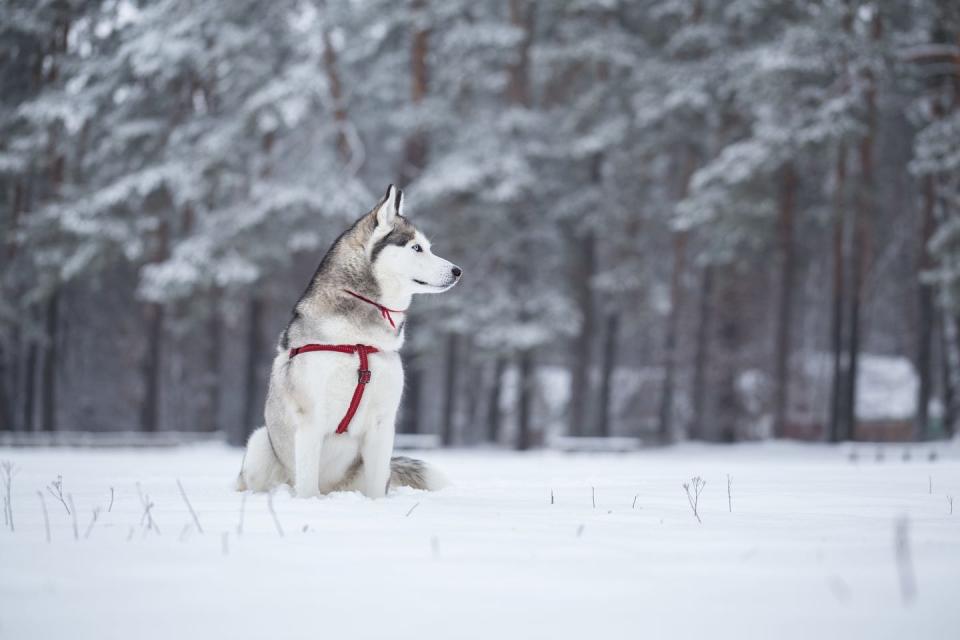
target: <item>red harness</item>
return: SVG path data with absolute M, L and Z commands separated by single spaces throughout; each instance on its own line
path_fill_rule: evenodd
M 315 351 L 327 351 L 351 354 L 356 353 L 359 358 L 358 381 L 346 413 L 340 422 L 336 430 L 336 434 L 342 434 L 346 432 L 358 408 L 366 386 L 373 377 L 368 367 L 368 355 L 380 351 L 375 347 L 361 344 L 353 345 L 308 344 L 300 347 L 291 349 L 289 355 L 291 359 L 298 354 Z
M 368 364 L 368 355 L 380 351 L 375 347 L 361 344 L 351 345 L 307 344 L 300 347 L 290 349 L 289 358 L 291 359 L 299 354 L 316 351 L 325 351 L 359 355 L 358 381 L 346 413 L 335 430 L 338 435 L 346 432 L 358 408 L 366 386 L 373 377 Z M 381 311 L 381 315 L 390 323 L 391 327 L 396 328 L 390 313 L 404 313 L 405 311 L 389 309 L 377 303 L 351 291 L 344 289 L 345 292 L 363 301 L 375 306 Z

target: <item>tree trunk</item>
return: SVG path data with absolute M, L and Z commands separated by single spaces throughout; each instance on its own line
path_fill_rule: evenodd
M 260 387 L 260 378 L 259 374 L 263 352 L 262 329 L 265 306 L 264 300 L 258 295 L 254 295 L 250 300 L 248 306 L 248 318 L 246 342 L 246 349 L 247 357 L 245 365 L 243 405 L 240 427 L 241 431 L 233 441 L 234 444 L 243 444 L 249 435 L 262 421 L 262 417 L 258 411 L 262 406 L 263 393 Z
M 845 423 L 846 415 L 844 408 L 844 392 L 848 370 L 844 361 L 844 342 L 845 272 L 844 239 L 845 219 L 844 194 L 846 183 L 846 148 L 842 144 L 838 150 L 835 174 L 833 237 L 833 282 L 831 328 L 832 372 L 831 399 L 829 421 L 826 437 L 829 442 L 838 442 L 849 437 L 850 431 Z
M 954 375 L 953 370 L 951 341 L 947 324 L 948 318 L 945 314 L 941 314 L 936 323 L 940 355 L 940 367 L 943 409 L 943 427 L 944 435 L 949 439 L 954 436 L 955 406 Z
M 36 341 L 32 339 L 28 339 L 28 343 L 24 371 L 24 393 L 23 426 L 23 431 L 30 432 L 34 432 L 36 376 L 36 369 L 38 354 L 38 347 Z
M 22 355 L 23 347 L 23 332 L 20 323 L 13 325 L 9 360 L 11 364 L 10 385 L 11 394 L 10 401 L 10 408 L 12 424 L 12 430 L 26 430 L 22 423 L 23 414 L 20 408 L 20 401 L 23 378 L 24 359 Z
M 59 314 L 59 292 L 54 291 L 47 302 L 45 313 L 45 325 L 46 341 L 43 351 L 40 370 L 41 384 L 40 390 L 41 398 L 41 428 L 45 431 L 56 431 L 57 334 Z M 50 47 L 51 51 L 50 64 L 48 71 L 48 82 L 55 83 L 59 76 L 60 57 L 66 52 L 71 24 L 70 7 L 64 3 L 58 7 L 54 25 L 55 33 Z M 55 198 L 61 195 L 66 169 L 66 159 L 58 147 L 59 131 L 51 127 L 49 133 L 50 152 L 48 171 L 48 182 L 49 196 Z
M 527 107 L 531 106 L 531 96 L 528 78 L 529 73 L 530 50 L 533 37 L 533 26 L 536 3 L 526 0 L 509 0 L 509 17 L 511 25 L 523 30 L 523 38 L 519 45 L 517 55 L 514 62 L 508 67 L 508 80 L 507 95 L 509 103 L 513 105 Z
M 477 387 L 464 394 L 461 384 L 460 389 L 460 394 L 464 399 L 463 418 L 461 422 L 461 429 L 465 437 L 461 437 L 461 442 L 472 444 L 482 440 L 484 436 L 478 432 L 482 431 L 478 425 L 478 415 L 483 404 L 483 378 L 484 368 L 475 356 L 475 345 L 469 340 L 464 337 L 464 349 L 461 358 L 463 363 L 462 368 L 466 375 L 460 378 L 469 381 L 475 381 Z
M 854 211 L 853 234 L 851 253 L 852 273 L 851 279 L 848 356 L 849 368 L 846 383 L 846 395 L 844 407 L 846 414 L 845 425 L 849 430 L 850 436 L 855 439 L 857 432 L 856 406 L 857 402 L 857 385 L 860 345 L 860 316 L 862 304 L 862 290 L 867 268 L 869 247 L 868 238 L 874 193 L 873 152 L 876 118 L 875 86 L 871 71 L 866 71 L 865 79 L 866 132 L 860 143 L 859 153 L 860 165 L 860 183 L 858 191 L 857 204 Z
M 704 438 L 703 419 L 706 392 L 713 304 L 712 299 L 714 283 L 714 266 L 706 265 L 702 272 L 701 292 L 696 342 L 696 347 L 692 396 L 693 394 L 693 419 L 689 434 L 690 439 L 699 440 Z
M 586 406 L 590 388 L 590 372 L 592 365 L 591 349 L 595 330 L 595 322 L 593 298 L 592 281 L 596 267 L 595 249 L 596 245 L 595 234 L 590 230 L 574 245 L 577 252 L 574 277 L 577 304 L 581 317 L 581 325 L 574 344 L 570 394 L 570 417 L 569 432 L 571 436 L 586 436 Z
M 864 211 L 859 211 L 854 214 L 851 260 L 852 265 L 847 354 L 846 353 L 847 369 L 846 373 L 843 404 L 844 416 L 842 422 L 845 436 L 849 439 L 857 439 L 856 401 L 860 342 L 860 315 L 865 251 L 863 221 Z
M 487 416 L 487 440 L 494 443 L 498 442 L 501 423 L 501 409 L 500 404 L 502 392 L 502 379 L 507 365 L 507 361 L 505 357 L 501 355 L 496 358 L 494 365 L 492 385 L 490 391 L 489 404 Z
M 602 437 L 608 437 L 612 435 L 611 407 L 612 399 L 612 387 L 614 374 L 617 363 L 617 351 L 620 316 L 619 312 L 609 312 L 606 317 L 605 326 L 601 382 L 599 404 L 598 435 Z
M 7 351 L 4 336 L 0 338 L 0 431 L 14 431 L 13 413 L 13 409 L 10 398 L 7 364 Z
M 144 392 L 140 419 L 142 432 L 156 432 L 159 426 L 161 370 L 161 358 L 165 319 L 165 309 L 160 303 L 150 303 L 145 306 L 147 345 L 147 350 L 142 365 L 142 373 Z M 163 261 L 168 256 L 169 226 L 166 220 L 162 220 L 157 231 L 156 246 L 152 260 L 154 263 Z
M 403 418 L 401 422 L 401 432 L 413 434 L 419 432 L 419 426 L 421 418 L 421 394 L 423 374 L 418 357 L 414 356 L 409 368 L 405 373 L 405 387 L 403 410 Z
M 460 364 L 460 336 L 454 332 L 449 332 L 447 336 L 445 370 L 444 393 L 441 428 L 442 432 L 442 445 L 447 446 L 453 446 L 456 434 L 455 429 L 457 392 Z
M 327 76 L 331 99 L 334 107 L 333 119 L 337 126 L 336 145 L 341 161 L 346 165 L 352 160 L 352 151 L 347 134 L 347 110 L 343 94 L 342 84 L 339 76 L 337 54 L 333 45 L 329 29 L 323 31 L 323 58 L 324 68 Z
M 16 428 L 14 414 L 16 409 L 12 402 L 12 397 L 16 397 L 16 385 L 15 364 L 12 371 L 10 366 L 20 355 L 10 346 L 16 346 L 16 341 L 6 342 L 8 335 L 4 330 L 0 335 L 0 430 L 14 431 Z M 0 189 L 5 188 L 10 190 L 9 199 L 10 203 L 9 216 L 0 216 L 0 221 L 4 223 L 0 229 L 0 273 L 6 273 L 16 249 L 15 234 L 19 212 L 23 205 L 24 192 L 21 179 L 13 179 L 8 183 L 0 183 Z M 11 397 L 11 387 L 14 393 Z
M 164 308 L 158 303 L 149 303 L 145 310 L 147 330 L 147 350 L 142 365 L 142 374 L 144 389 L 140 420 L 141 430 L 145 432 L 157 432 L 159 423 L 159 391 L 161 375 L 161 359 L 164 318 Z
M 738 439 L 741 408 L 737 387 L 737 381 L 740 371 L 740 354 L 742 339 L 741 321 L 742 305 L 740 285 L 741 276 L 732 265 L 727 265 L 720 276 L 720 284 L 719 299 L 724 301 L 718 308 L 718 348 L 720 356 L 717 360 L 721 373 L 718 377 L 717 405 L 714 413 L 718 440 L 722 442 L 732 442 Z
M 419 27 L 413 34 L 410 54 L 411 88 L 410 100 L 413 105 L 420 105 L 427 95 L 429 87 L 429 68 L 427 63 L 429 51 L 430 37 L 430 29 Z M 426 165 L 428 150 L 428 141 L 424 132 L 418 128 L 406 140 L 402 166 L 399 173 L 402 184 L 407 185 L 415 179 Z M 414 0 L 412 7 L 414 14 L 420 14 L 426 6 L 426 0 Z M 414 23 L 421 23 L 418 19 Z
M 847 407 L 850 372 L 850 362 L 846 357 L 847 319 L 846 315 L 847 279 L 848 265 L 845 246 L 847 232 L 854 236 L 854 221 L 848 221 L 846 198 L 847 146 L 841 141 L 837 148 L 833 201 L 833 288 L 831 322 L 831 346 L 833 354 L 830 413 L 826 437 L 829 442 L 837 442 L 851 438 L 853 432 L 852 425 L 847 422 L 849 415 Z M 845 0 L 840 20 L 842 30 L 848 38 L 852 35 L 854 14 L 852 2 Z M 841 94 L 849 92 L 847 53 L 841 55 L 840 70 L 841 80 Z
M 671 305 L 666 328 L 664 349 L 665 355 L 664 379 L 660 401 L 658 433 L 662 442 L 670 442 L 673 437 L 673 404 L 677 363 L 677 343 L 684 296 L 683 277 L 686 267 L 686 251 L 690 233 L 685 230 L 673 231 L 673 268 L 671 276 L 670 297 Z M 684 155 L 682 173 L 679 184 L 678 202 L 687 196 L 690 180 L 696 168 L 696 155 L 692 149 L 687 149 Z
M 774 436 L 780 438 L 784 436 L 789 409 L 790 359 L 791 350 L 790 345 L 794 295 L 793 291 L 795 270 L 794 223 L 797 178 L 793 166 L 788 163 L 783 170 L 780 199 L 779 238 L 781 263 L 775 354 Z
M 207 346 L 205 362 L 206 373 L 205 396 L 200 416 L 200 426 L 201 430 L 212 432 L 218 431 L 220 427 L 220 413 L 222 401 L 221 380 L 221 355 L 223 351 L 223 326 L 220 314 L 220 293 L 214 290 L 211 294 L 211 305 L 207 322 Z
M 683 293 L 682 276 L 685 266 L 688 235 L 684 230 L 673 234 L 673 271 L 671 277 L 671 308 L 669 313 L 664 346 L 665 362 L 663 386 L 660 400 L 658 433 L 662 442 L 668 442 L 672 440 L 673 430 L 672 420 L 673 414 L 673 402 L 675 382 L 675 372 L 677 365 L 677 342 Z
M 923 280 L 923 275 L 933 267 L 933 261 L 929 249 L 929 244 L 933 234 L 935 223 L 935 187 L 933 175 L 926 175 L 923 180 L 923 207 L 917 278 L 918 284 L 918 322 L 916 362 L 919 379 L 914 430 L 914 435 L 917 440 L 923 440 L 928 434 L 929 419 L 928 409 L 933 387 L 932 350 L 934 315 L 934 298 L 932 285 Z
M 517 450 L 526 450 L 533 446 L 532 422 L 532 406 L 535 380 L 534 375 L 534 358 L 532 349 L 524 349 L 519 353 L 518 398 L 518 427 Z
M 42 430 L 51 432 L 57 430 L 57 388 L 57 371 L 58 355 L 57 351 L 59 319 L 59 304 L 60 296 L 59 292 L 54 292 L 48 301 L 45 312 L 45 326 L 47 342 L 44 346 L 41 374 L 42 382 L 41 390 L 42 396 L 41 402 Z
M 511 25 L 520 30 L 523 34 L 512 63 L 507 65 L 508 79 L 506 93 L 507 103 L 513 107 L 528 108 L 533 104 L 529 78 L 530 54 L 533 37 L 536 2 L 529 0 L 509 0 L 508 11 Z M 518 359 L 518 425 L 517 447 L 520 451 L 532 447 L 532 404 L 534 364 L 534 357 L 532 348 L 525 348 L 520 351 Z M 527 285 L 528 274 L 523 269 L 511 272 L 512 280 L 522 289 Z M 518 227 L 518 235 L 523 236 L 527 230 L 526 217 L 521 215 L 517 217 Z M 530 319 L 521 312 L 520 320 L 524 322 Z

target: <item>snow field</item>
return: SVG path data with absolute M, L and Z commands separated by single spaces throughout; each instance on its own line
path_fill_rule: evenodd
M 0 638 L 384 638 L 861 638 L 955 638 L 960 622 L 960 502 L 951 516 L 946 495 L 960 496 L 960 450 L 940 444 L 936 461 L 927 460 L 928 448 L 913 448 L 910 461 L 901 460 L 902 448 L 887 448 L 879 462 L 872 447 L 860 446 L 857 461 L 850 461 L 849 448 L 774 443 L 731 447 L 684 446 L 626 454 L 569 455 L 551 452 L 431 451 L 414 454 L 440 467 L 457 484 L 433 495 L 403 488 L 376 502 L 351 493 L 301 501 L 280 490 L 273 495 L 274 521 L 265 495 L 241 496 L 230 489 L 243 453 L 216 444 L 165 450 L 3 449 L 0 458 L 17 466 L 10 491 L 15 530 L 0 530 Z M 46 488 L 59 475 L 78 512 L 76 541 L 71 516 Z M 707 481 L 697 506 L 703 524 L 695 520 L 681 485 L 695 475 Z M 137 484 L 151 502 L 156 531 L 146 523 Z M 897 556 L 896 523 L 906 521 L 906 544 Z M 176 483 L 179 478 L 204 532 L 198 530 Z M 43 492 L 52 540 L 47 543 L 39 490 Z M 732 512 L 728 510 L 727 475 L 731 478 Z M 95 507 L 101 511 L 86 536 Z

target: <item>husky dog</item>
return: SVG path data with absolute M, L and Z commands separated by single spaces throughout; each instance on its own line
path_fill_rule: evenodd
M 405 313 L 414 294 L 443 292 L 457 284 L 462 271 L 452 263 L 433 254 L 428 239 L 403 216 L 403 193 L 391 184 L 382 200 L 337 239 L 322 260 L 307 289 L 296 304 L 290 322 L 281 336 L 271 372 L 265 410 L 266 425 L 251 434 L 237 482 L 237 490 L 268 491 L 283 483 L 292 485 L 297 496 L 308 497 L 340 490 L 359 490 L 371 498 L 384 496 L 390 483 L 434 491 L 446 484 L 441 474 L 418 460 L 392 456 L 396 417 L 405 381 L 399 351 L 404 341 Z M 348 349 L 365 349 L 361 355 Z

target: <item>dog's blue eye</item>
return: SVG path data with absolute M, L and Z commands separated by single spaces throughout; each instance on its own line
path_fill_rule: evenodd
M 422 252 L 423 250 L 421 246 L 422 245 L 417 244 L 415 245 L 413 245 L 412 248 L 415 252 Z

